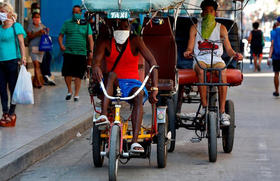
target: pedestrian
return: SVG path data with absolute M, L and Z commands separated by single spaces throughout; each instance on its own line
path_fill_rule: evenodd
M 81 80 L 85 73 L 87 66 L 87 41 L 89 45 L 88 56 L 88 64 L 92 61 L 93 53 L 93 43 L 92 30 L 89 23 L 84 24 L 80 24 L 81 20 L 81 6 L 75 5 L 72 11 L 72 18 L 64 22 L 63 26 L 58 39 L 60 48 L 64 53 L 64 60 L 62 70 L 62 76 L 64 76 L 65 82 L 67 86 L 68 92 L 65 98 L 67 100 L 71 100 L 73 92 L 71 85 L 73 76 L 75 78 L 74 85 L 75 83 L 74 101 L 79 101 L 79 93 L 81 85 Z M 63 40 L 65 34 L 65 45 L 64 47 Z
M 221 57 L 223 53 L 223 45 L 226 51 L 229 56 L 233 57 L 239 60 L 244 58 L 240 53 L 235 52 L 232 48 L 228 38 L 228 33 L 226 27 L 215 20 L 216 12 L 218 5 L 216 1 L 212 0 L 203 0 L 200 6 L 202 10 L 202 14 L 203 19 L 196 24 L 191 26 L 190 32 L 190 36 L 187 49 L 184 53 L 184 58 L 190 58 L 193 52 L 199 61 L 200 66 L 194 61 L 194 69 L 198 77 L 199 82 L 202 83 L 204 82 L 204 71 L 199 67 L 205 68 L 210 67 L 213 62 L 213 68 L 217 68 L 221 69 L 225 67 L 225 63 Z M 227 93 L 227 86 L 219 86 L 219 107 L 220 123 L 225 126 L 230 126 L 230 116 L 225 113 L 225 105 Z M 201 103 L 203 107 L 200 112 L 201 116 L 205 115 L 206 111 L 207 103 L 207 86 L 199 86 L 199 90 L 201 99 Z M 221 77 L 222 83 L 227 83 L 226 75 L 226 71 L 225 69 L 221 71 Z M 209 41 L 217 42 L 219 43 L 215 43 L 215 49 L 213 53 L 210 50 L 213 45 Z
M 269 55 L 269 59 L 273 58 L 272 59 L 272 63 L 274 74 L 274 80 L 275 92 L 273 92 L 273 96 L 279 97 L 279 80 L 280 62 L 280 15 L 277 19 L 276 26 L 271 32 L 271 45 Z
M 2 108 L 2 113 L 3 111 L 2 117 L 0 121 L 0 126 L 4 127 L 8 127 L 15 126 L 16 120 L 16 115 L 15 113 L 16 105 L 10 103 L 10 106 L 8 106 L 8 98 L 7 85 L 9 86 L 10 98 L 12 97 L 15 87 L 18 75 L 18 61 L 22 64 L 26 65 L 25 49 L 24 42 L 24 38 L 26 34 L 21 24 L 16 22 L 17 16 L 11 4 L 7 3 L 0 2 L 0 21 L 3 23 L 0 26 L 0 93 Z
M 32 15 L 32 23 L 28 25 L 27 33 L 29 42 L 29 54 L 33 62 L 34 68 L 34 75 L 33 86 L 40 89 L 43 86 L 44 82 L 43 77 L 41 71 L 40 65 L 42 62 L 44 54 L 44 53 L 45 52 L 39 51 L 39 46 L 41 38 L 41 36 L 46 33 L 47 33 L 47 30 L 45 26 L 41 23 L 40 14 L 36 12 L 35 11 Z
M 248 38 L 248 43 L 251 44 L 250 48 L 253 55 L 254 63 L 254 72 L 261 71 L 261 67 L 262 55 L 263 57 L 262 53 L 264 45 L 264 41 L 263 32 L 257 28 L 259 28 L 259 22 L 254 22 L 252 26 L 253 26 L 253 29 L 250 34 Z

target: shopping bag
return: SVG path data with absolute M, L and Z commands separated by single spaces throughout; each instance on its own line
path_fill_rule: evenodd
M 52 41 L 50 36 L 46 34 L 43 34 L 41 37 L 39 47 L 39 51 L 51 51 L 53 46 Z
M 32 85 L 31 74 L 27 71 L 25 66 L 23 65 L 21 65 L 20 70 L 16 84 L 12 98 L 12 104 L 34 104 L 33 86 Z

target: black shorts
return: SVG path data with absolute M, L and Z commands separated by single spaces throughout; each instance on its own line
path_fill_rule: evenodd
M 274 72 L 279 72 L 280 70 L 280 59 L 278 60 L 274 60 L 272 61 L 273 69 Z
M 87 60 L 85 55 L 80 55 L 68 54 L 66 53 L 62 56 L 64 56 L 64 58 L 62 70 L 62 76 L 70 76 L 80 78 L 82 79 L 85 73 L 87 65 Z

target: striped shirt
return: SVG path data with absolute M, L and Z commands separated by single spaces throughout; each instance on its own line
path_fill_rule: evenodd
M 65 21 L 61 30 L 60 34 L 66 35 L 65 36 L 65 49 L 66 47 L 65 53 L 73 54 L 78 55 L 87 55 L 87 41 L 88 35 L 92 35 L 92 31 L 90 26 L 89 24 L 85 25 L 79 25 L 71 19 L 66 21 Z

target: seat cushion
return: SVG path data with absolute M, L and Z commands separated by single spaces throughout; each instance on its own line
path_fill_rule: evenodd
M 195 71 L 191 69 L 179 69 L 178 71 L 179 81 L 179 85 L 191 84 L 198 83 L 198 79 Z M 230 86 L 237 86 L 241 84 L 243 80 L 243 75 L 240 70 L 236 69 L 227 69 L 226 71 L 227 79 L 227 83 L 230 83 Z M 217 83 L 219 80 L 219 78 L 215 75 L 213 78 L 213 82 Z M 210 73 L 207 73 L 207 79 L 209 79 L 210 75 Z

